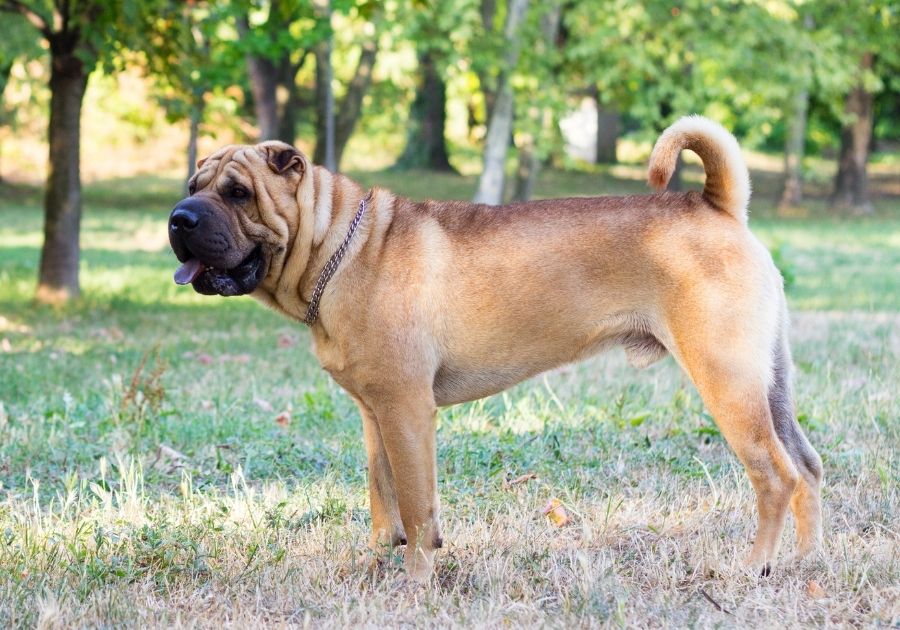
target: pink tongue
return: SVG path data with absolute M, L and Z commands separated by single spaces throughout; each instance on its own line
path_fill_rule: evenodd
M 185 285 L 192 282 L 204 271 L 205 267 L 198 259 L 192 258 L 180 266 L 176 271 L 174 275 L 175 282 L 180 285 Z

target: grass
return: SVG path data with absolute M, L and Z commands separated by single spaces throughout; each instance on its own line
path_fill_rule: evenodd
M 438 435 L 445 546 L 433 586 L 413 588 L 393 565 L 370 572 L 365 546 L 369 522 L 361 431 L 355 407 L 317 366 L 303 328 L 279 318 L 248 299 L 206 299 L 170 282 L 175 261 L 166 248 L 164 220 L 180 189 L 177 181 L 147 179 L 100 183 L 88 189 L 83 232 L 83 302 L 58 311 L 31 304 L 40 243 L 39 193 L 27 187 L 0 187 L 0 626 L 402 626 L 895 626 L 900 622 L 900 421 L 900 216 L 897 199 L 883 199 L 874 218 L 849 220 L 825 215 L 820 202 L 808 206 L 813 218 L 777 219 L 759 189 L 752 225 L 772 249 L 791 283 L 797 399 L 801 420 L 825 462 L 826 548 L 819 559 L 781 565 L 769 579 L 748 575 L 738 565 L 754 532 L 751 486 L 689 384 L 670 359 L 640 373 L 628 368 L 619 352 L 555 371 L 494 397 L 441 412 Z M 643 190 L 625 169 L 593 173 L 547 172 L 537 188 L 540 196 Z M 452 176 L 360 173 L 367 186 L 377 181 L 414 196 L 468 197 L 475 180 Z M 541 512 L 552 496 L 562 500 L 573 524 L 556 529 Z M 528 472 L 538 477 L 512 486 L 507 482 Z

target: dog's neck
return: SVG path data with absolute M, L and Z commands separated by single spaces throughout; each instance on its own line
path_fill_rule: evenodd
M 327 262 L 342 244 L 360 207 L 360 203 L 368 192 L 351 179 L 318 166 L 311 166 L 297 193 L 297 205 L 301 210 L 295 233 L 290 235 L 291 244 L 283 262 L 283 268 L 274 286 L 262 288 L 254 294 L 261 301 L 291 318 L 302 322 L 306 317 L 315 286 Z M 337 293 L 332 289 L 341 284 L 343 274 L 351 269 L 359 252 L 363 250 L 371 232 L 370 225 L 378 221 L 379 206 L 384 205 L 386 191 L 374 190 L 367 202 L 367 209 L 341 258 L 339 267 L 330 281 L 327 294 Z M 327 295 L 322 301 L 320 319 L 327 316 L 329 304 Z M 297 274 L 291 270 L 302 270 Z

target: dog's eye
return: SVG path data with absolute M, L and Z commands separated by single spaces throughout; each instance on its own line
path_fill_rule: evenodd
M 236 185 L 232 187 L 230 192 L 230 196 L 235 199 L 246 199 L 249 195 L 249 191 L 244 187 L 240 185 Z
M 197 186 L 195 181 L 191 181 L 188 185 L 188 189 L 189 195 L 195 195 Z

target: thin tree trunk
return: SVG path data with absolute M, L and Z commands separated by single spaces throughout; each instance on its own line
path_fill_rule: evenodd
M 535 183 L 541 167 L 541 163 L 536 153 L 536 149 L 533 137 L 529 137 L 519 150 L 519 159 L 515 183 L 512 200 L 517 201 L 526 201 L 532 198 Z
M 429 50 L 419 55 L 419 70 L 421 82 L 418 87 L 410 111 L 408 126 L 409 130 L 405 149 L 392 168 L 399 169 L 412 169 L 419 168 L 440 171 L 454 171 L 450 163 L 445 138 L 446 116 L 446 85 L 436 66 L 433 52 Z
M 322 165 L 329 170 L 336 171 L 335 148 L 334 136 L 335 126 L 334 97 L 332 85 L 333 77 L 332 56 L 332 46 L 333 36 L 330 32 L 327 37 L 315 47 L 316 61 L 316 94 L 317 116 L 317 137 L 314 155 L 314 162 Z M 326 20 L 330 25 L 331 15 L 331 5 L 330 0 L 317 0 L 316 5 L 322 19 Z
M 597 130 L 595 164 L 615 164 L 617 160 L 617 142 L 621 129 L 621 114 L 616 108 L 603 106 L 598 92 L 596 101 L 597 105 Z
M 793 106 L 785 140 L 784 166 L 785 170 L 785 181 L 778 208 L 789 208 L 799 206 L 802 201 L 803 175 L 802 168 L 806 131 L 809 91 L 804 87 L 797 92 L 794 97 Z
M 0 128 L 7 122 L 5 120 L 3 106 L 3 97 L 12 69 L 13 63 L 11 61 L 0 64 Z M 0 182 L 3 181 L 2 169 L 0 169 Z M 0 158 L 2 158 L 2 147 L 0 147 Z
M 684 163 L 682 155 L 680 152 L 676 160 L 675 168 L 666 189 L 673 192 L 679 192 L 684 189 L 683 172 Z
M 477 74 L 484 99 L 485 111 L 485 120 L 489 121 L 494 107 L 496 95 L 496 86 L 491 80 L 487 73 L 483 71 L 478 71 Z M 486 35 L 494 32 L 494 24 L 496 12 L 496 0 L 482 0 L 480 7 L 482 26 Z
M 200 102 L 194 104 L 191 108 L 189 119 L 189 138 L 187 150 L 187 175 L 184 186 L 186 193 L 187 189 L 187 182 L 195 174 L 198 155 L 198 147 L 199 129 L 203 114 L 204 104 L 201 97 Z
M 519 27 L 524 18 L 529 0 L 509 0 L 506 22 L 504 30 L 508 53 L 503 73 L 500 78 L 499 87 L 490 120 L 484 153 L 484 168 L 473 201 L 490 204 L 502 204 L 505 174 L 505 161 L 512 129 L 514 96 L 508 74 L 515 68 L 519 54 Z
M 59 53 L 54 52 L 51 56 L 51 73 L 50 82 L 51 98 L 48 130 L 49 152 L 49 168 L 44 205 L 45 211 L 44 242 L 41 256 L 37 300 L 44 302 L 60 302 L 80 295 L 79 277 L 81 198 L 80 165 L 80 115 L 88 77 L 83 60 L 73 52 Z M 56 47 L 51 43 L 51 52 Z
M 784 209 L 798 206 L 802 203 L 803 195 L 803 161 L 809 103 L 809 93 L 810 69 L 806 67 L 801 85 L 797 87 L 788 117 L 788 127 L 786 131 L 784 158 L 785 181 L 778 207 Z M 811 32 L 815 26 L 813 18 L 809 13 L 803 17 L 803 29 Z
M 832 206 L 852 209 L 855 213 L 868 214 L 872 212 L 872 205 L 869 196 L 867 172 L 867 166 L 873 122 L 873 95 L 866 90 L 861 83 L 847 95 L 846 110 L 849 119 L 842 129 L 839 165 L 835 180 L 835 188 L 831 201 Z M 872 68 L 873 56 L 870 52 L 861 58 L 861 70 L 864 72 Z
M 338 112 L 335 123 L 334 141 L 335 147 L 335 164 L 339 166 L 345 149 L 361 113 L 363 99 L 371 84 L 372 78 L 372 73 L 378 50 L 378 35 L 377 30 L 372 39 L 367 41 L 363 44 L 355 74 L 349 85 Z
M 534 131 L 525 135 L 522 145 L 519 149 L 519 159 L 512 199 L 516 201 L 527 201 L 532 197 L 535 183 L 541 166 L 541 159 L 539 152 L 545 133 L 545 129 L 553 119 L 552 111 L 548 108 L 531 108 L 529 114 Z M 541 30 L 547 50 L 551 49 L 555 46 L 559 31 L 562 12 L 562 2 L 558 0 L 546 3 L 550 6 L 542 16 L 541 23 Z

